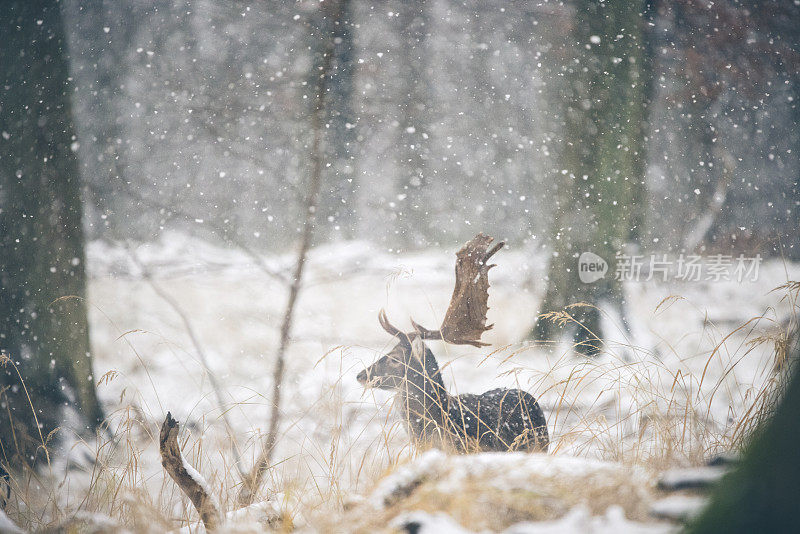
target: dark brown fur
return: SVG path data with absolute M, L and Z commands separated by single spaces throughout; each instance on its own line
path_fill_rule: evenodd
M 395 403 L 400 410 L 410 435 L 418 445 L 437 447 L 460 452 L 526 450 L 531 451 L 546 451 L 549 445 L 549 438 L 544 414 L 533 396 L 518 389 L 495 389 L 479 395 L 467 394 L 452 396 L 446 390 L 434 355 L 421 339 L 413 334 L 399 334 L 400 342 L 386 355 L 358 375 L 358 381 L 366 386 L 396 391 Z

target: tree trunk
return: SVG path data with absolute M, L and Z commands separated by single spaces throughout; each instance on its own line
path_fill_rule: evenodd
M 556 202 L 556 216 L 552 230 L 554 242 L 545 298 L 540 311 L 544 313 L 559 311 L 569 304 L 584 302 L 591 306 L 572 308 L 570 313 L 580 324 L 575 335 L 576 349 L 591 355 L 599 350 L 602 337 L 599 306 L 609 305 L 624 317 L 624 297 L 621 284 L 615 277 L 615 255 L 625 244 L 637 238 L 641 226 L 645 170 L 644 142 L 648 83 L 647 53 L 643 33 L 645 2 L 579 0 L 576 4 L 576 12 L 572 34 L 576 47 L 576 62 L 567 65 L 564 101 L 564 138 L 561 164 L 555 178 L 558 182 Z M 582 252 L 593 252 L 610 264 L 604 278 L 592 283 L 581 283 L 578 274 L 578 258 Z M 531 335 L 538 340 L 552 340 L 560 337 L 560 328 L 551 321 L 540 317 Z
M 0 50 L 0 75 L 3 87 L 0 121 L 0 257 L 0 348 L 9 359 L 0 372 L 0 385 L 6 406 L 0 427 L 3 462 L 16 455 L 28 459 L 37 446 L 62 422 L 61 408 L 66 401 L 76 406 L 92 429 L 104 418 L 94 390 L 85 299 L 86 287 L 80 184 L 69 92 L 67 51 L 59 1 L 20 0 L 6 3 L 0 16 L 0 33 L 5 41 Z
M 800 501 L 800 461 L 797 454 L 797 445 L 800 440 L 800 375 L 795 368 L 782 400 L 774 416 L 755 432 L 751 442 L 745 451 L 741 464 L 718 484 L 709 506 L 689 528 L 689 532 L 704 533 L 792 532 L 797 530 L 797 508 Z M 795 367 L 800 359 L 800 343 L 795 342 L 789 361 Z

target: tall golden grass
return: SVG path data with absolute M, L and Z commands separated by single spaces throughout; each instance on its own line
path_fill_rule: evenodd
M 672 357 L 668 366 L 657 355 L 627 343 L 608 344 L 600 358 L 579 359 L 571 351 L 533 344 L 504 347 L 485 356 L 479 364 L 501 376 L 512 377 L 519 388 L 535 392 L 545 410 L 552 441 L 550 453 L 597 457 L 640 467 L 653 472 L 675 465 L 699 464 L 717 452 L 739 449 L 753 429 L 774 409 L 792 362 L 786 361 L 787 345 L 796 340 L 799 282 L 790 282 L 774 290 L 777 299 L 790 301 L 792 314 L 788 321 L 780 321 L 770 314 L 754 317 L 727 333 L 713 332 L 718 340 L 701 367 Z M 93 525 L 100 531 L 122 527 L 141 532 L 163 531 L 188 526 L 191 532 L 198 528 L 198 516 L 189 503 L 158 467 L 158 427 L 165 413 L 148 413 L 140 404 L 121 400 L 117 407 L 108 406 L 108 421 L 96 439 L 74 441 L 71 452 L 90 456 L 77 468 L 56 457 L 38 470 L 11 468 L 6 512 L 18 525 L 32 530 Z M 349 371 L 341 366 L 339 376 L 309 407 L 330 422 L 324 441 L 309 434 L 296 455 L 276 461 L 268 470 L 260 499 L 272 501 L 270 514 L 258 516 L 270 528 L 283 531 L 323 516 L 328 524 L 384 475 L 417 453 L 410 445 L 389 401 L 369 417 L 380 429 L 378 433 L 357 427 L 359 421 L 339 386 Z M 262 438 L 260 430 L 235 437 L 228 432 L 219 411 L 193 413 L 182 434 L 181 446 L 188 461 L 204 474 L 223 510 L 234 511 L 242 482 L 233 462 L 233 448 L 240 450 L 243 458 L 256 458 Z M 775 358 L 764 365 L 761 383 L 740 383 L 735 377 L 738 366 L 766 344 Z M 722 420 L 712 417 L 717 402 L 728 403 L 735 398 L 741 410 Z M 546 353 L 549 360 L 546 373 L 525 366 L 525 362 Z M 569 324 L 574 321 L 569 310 L 541 318 Z M 282 435 L 303 425 L 302 414 L 284 424 Z M 104 384 L 120 379 L 118 372 L 109 372 L 98 380 Z M 50 449 L 48 438 L 42 435 L 42 447 Z M 669 297 L 659 306 L 666 306 L 679 297 Z M 719 372 L 709 373 L 711 366 L 721 366 Z M 258 527 L 245 522 L 242 529 Z

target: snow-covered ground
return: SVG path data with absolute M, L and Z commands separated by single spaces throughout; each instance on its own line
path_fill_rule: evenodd
M 607 353 L 591 361 L 574 355 L 567 345 L 535 345 L 524 340 L 535 319 L 543 290 L 545 257 L 512 247 L 498 253 L 490 278 L 489 322 L 496 326 L 483 337 L 493 346 L 481 349 L 432 343 L 451 392 L 479 392 L 504 385 L 524 388 L 538 398 L 546 414 L 552 441 L 550 455 L 619 462 L 651 473 L 670 466 L 697 464 L 714 451 L 729 447 L 758 392 L 773 379 L 774 358 L 771 344 L 750 345 L 747 340 L 778 331 L 777 323 L 790 317 L 791 305 L 773 288 L 800 277 L 800 266 L 771 260 L 762 264 L 757 282 L 628 283 L 632 335 L 617 334 Z M 113 446 L 75 445 L 72 457 L 98 456 L 105 470 L 73 469 L 59 498 L 64 506 L 78 506 L 89 483 L 114 491 L 143 509 L 170 510 L 172 520 L 191 516 L 187 502 L 162 472 L 157 451 L 158 428 L 169 410 L 186 430 L 185 454 L 218 493 L 223 509 L 232 510 L 240 478 L 232 450 L 238 449 L 243 470 L 250 470 L 268 424 L 273 359 L 286 299 L 286 286 L 263 268 L 288 274 L 294 256 L 264 257 L 261 267 L 240 251 L 222 248 L 179 234 L 168 234 L 159 241 L 131 249 L 98 241 L 89 246 L 91 332 L 99 391 L 112 420 Z M 275 492 L 283 508 L 298 524 L 322 510 L 338 510 L 355 495 L 368 494 L 385 474 L 414 456 L 387 392 L 362 391 L 355 374 L 390 348 L 393 340 L 378 326 L 377 312 L 384 307 L 393 323 L 410 330 L 409 316 L 431 328 L 439 324 L 452 292 L 455 250 L 435 250 L 400 256 L 363 242 L 346 242 L 315 248 L 312 253 L 293 328 L 284 388 L 282 433 L 263 492 Z M 206 369 L 179 313 L 144 279 L 132 253 L 146 267 L 156 285 L 176 302 L 194 330 L 211 369 Z M 105 497 L 92 497 L 82 507 L 114 515 Z M 563 521 L 577 525 L 591 524 L 582 507 Z M 210 384 L 209 372 L 220 382 L 224 404 L 221 411 Z M 595 524 L 622 524 L 615 509 Z M 232 433 L 223 424 L 222 409 L 230 420 Z

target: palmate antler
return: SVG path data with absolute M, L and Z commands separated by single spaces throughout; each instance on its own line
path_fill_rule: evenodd
M 439 330 L 430 330 L 411 320 L 416 332 L 422 339 L 443 340 L 452 344 L 467 344 L 479 347 L 489 345 L 480 341 L 482 333 L 492 328 L 493 325 L 486 326 L 486 315 L 488 308 L 488 272 L 495 264 L 489 265 L 488 260 L 505 244 L 501 242 L 489 249 L 490 244 L 495 240 L 491 237 L 480 233 L 458 250 L 455 269 L 456 281 L 450 304 L 442 324 Z M 389 323 L 384 311 L 382 309 L 379 315 L 380 324 L 389 333 L 395 336 L 401 331 Z

